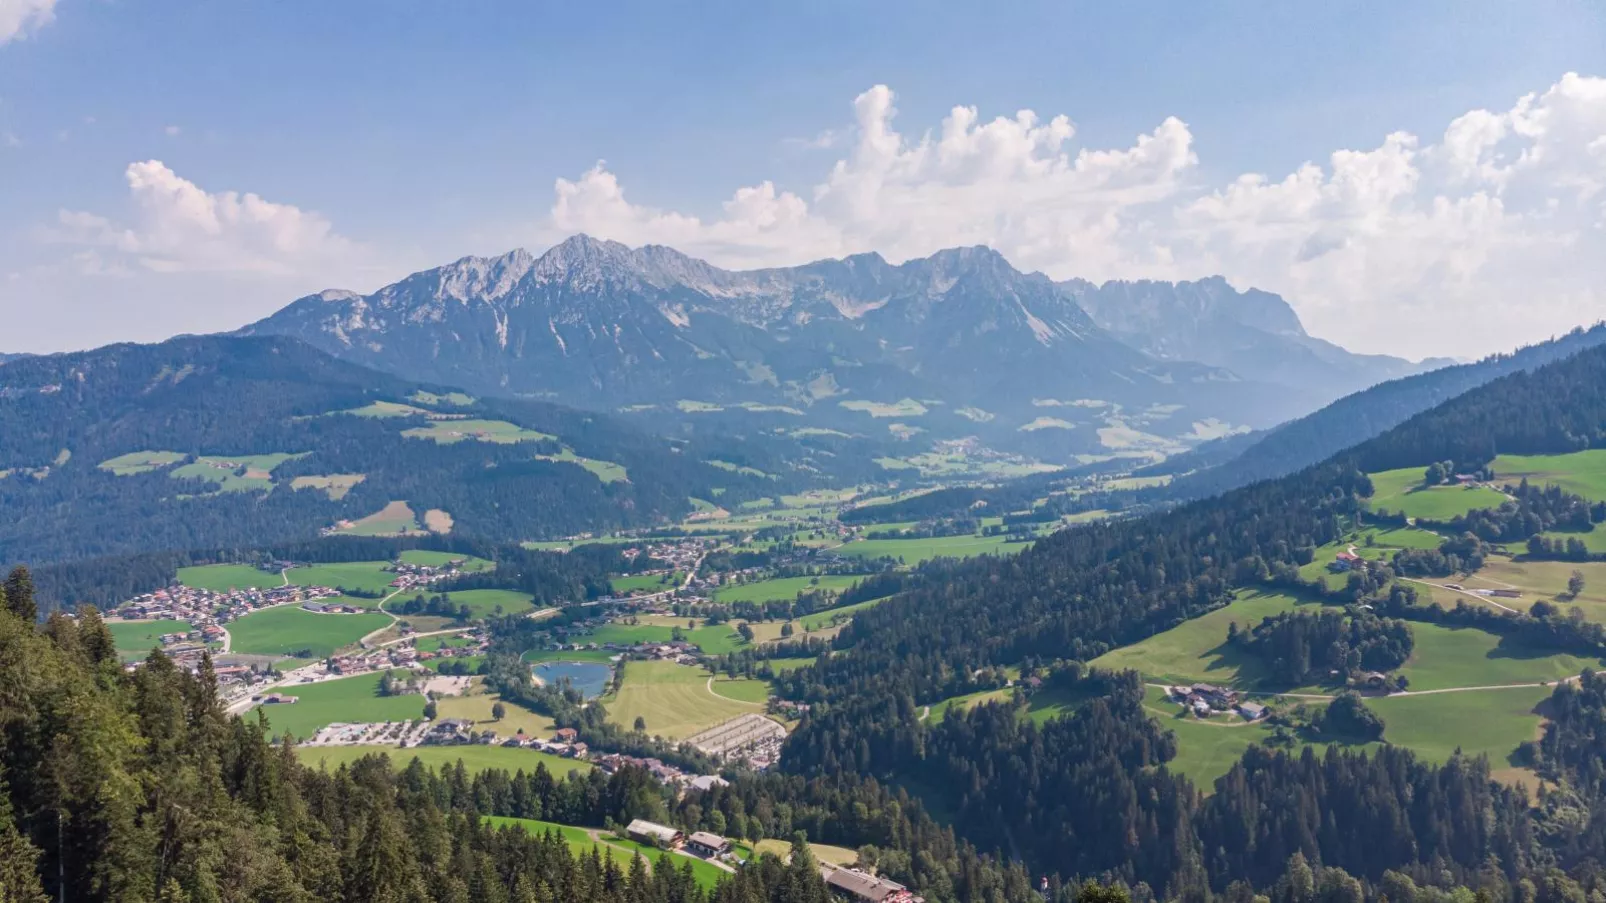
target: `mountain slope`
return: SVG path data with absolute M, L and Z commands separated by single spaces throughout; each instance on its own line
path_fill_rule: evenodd
M 961 248 L 894 266 L 873 253 L 790 268 L 730 272 L 656 245 L 636 249 L 577 235 L 538 257 L 519 250 L 495 259 L 467 258 L 365 295 L 337 291 L 308 296 L 240 332 L 291 335 L 348 360 L 483 392 L 549 398 L 602 409 L 674 409 L 677 405 L 789 407 L 796 418 L 847 431 L 883 431 L 894 416 L 935 436 L 983 433 L 995 439 L 1050 446 L 1066 454 L 1166 446 L 1216 435 L 1232 426 L 1265 426 L 1309 409 L 1279 386 L 1240 378 L 1231 370 L 1180 359 L 1161 361 L 1122 342 L 1095 323 L 1068 294 L 1041 275 L 1021 273 L 990 248 Z
M 26 358 L 0 368 L 0 507 L 11 516 L 0 522 L 0 561 L 92 556 L 152 549 L 214 548 L 310 537 L 347 521 L 355 532 L 436 529 L 506 541 L 672 521 L 691 510 L 687 496 L 746 498 L 812 485 L 830 477 L 848 482 L 878 473 L 873 452 L 832 437 L 797 440 L 690 434 L 669 441 L 609 417 L 537 402 L 468 398 L 340 361 L 290 338 L 187 337 L 156 345 L 118 345 L 83 353 Z M 411 504 L 414 522 L 361 522 L 397 500 Z M 715 468 L 707 460 L 736 461 L 771 476 L 762 478 Z M 428 510 L 445 513 L 425 524 Z
M 1283 385 L 1316 407 L 1382 381 L 1448 365 L 1448 360 L 1428 360 L 1419 364 L 1388 356 L 1356 354 L 1308 334 L 1293 309 L 1280 296 L 1254 289 L 1239 293 L 1220 276 L 1193 282 L 1113 281 L 1098 285 L 1079 280 L 1058 283 L 1100 326 L 1126 342 L 1162 360 L 1188 360 L 1228 368 L 1246 379 Z
M 1198 498 L 1293 472 L 1324 459 L 1342 449 L 1370 439 L 1420 413 L 1501 377 L 1538 368 L 1606 344 L 1606 323 L 1578 330 L 1551 341 L 1521 349 L 1512 354 L 1493 356 L 1472 364 L 1449 367 L 1385 383 L 1342 399 L 1314 413 L 1270 431 L 1235 457 L 1182 478 L 1172 483 L 1171 493 L 1180 498 Z M 1178 462 L 1167 462 L 1166 468 L 1176 468 Z

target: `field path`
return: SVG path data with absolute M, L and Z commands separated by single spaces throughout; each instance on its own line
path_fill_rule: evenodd
M 1419 584 L 1461 594 L 1486 603 L 1509 613 L 1522 614 L 1519 610 L 1509 607 L 1486 596 L 1464 590 L 1457 590 L 1445 585 L 1417 579 L 1402 577 L 1396 578 L 1405 582 Z

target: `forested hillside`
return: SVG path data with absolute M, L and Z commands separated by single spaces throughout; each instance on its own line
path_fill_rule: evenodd
M 1202 469 L 1177 481 L 1168 495 L 1183 499 L 1200 498 L 1260 480 L 1284 475 L 1323 460 L 1345 448 L 1378 435 L 1417 414 L 1506 375 L 1531 370 L 1606 342 L 1606 323 L 1586 330 L 1580 329 L 1558 339 L 1473 363 L 1450 367 L 1387 382 L 1346 397 L 1314 413 L 1265 432 L 1259 440 L 1223 463 L 1214 457 L 1222 446 L 1208 445 L 1162 465 L 1155 472 L 1179 473 L 1185 466 Z
M 244 547 L 310 537 L 344 522 L 355 532 L 446 532 L 511 541 L 669 522 L 691 511 L 689 496 L 741 499 L 880 473 L 873 450 L 841 436 L 766 437 L 687 431 L 670 438 L 655 436 L 602 415 L 532 401 L 470 398 L 443 388 L 422 386 L 347 364 L 290 339 L 204 337 L 15 360 L 0 368 L 0 506 L 11 515 L 0 526 L 0 561 L 76 559 L 143 551 Z M 397 519 L 378 516 L 396 501 L 411 507 Z
M 1317 466 L 1165 512 L 1066 529 L 1015 557 L 927 565 L 909 589 L 854 618 L 833 641 L 839 652 L 779 677 L 786 696 L 814 703 L 814 710 L 788 741 L 785 767 L 804 776 L 824 776 L 847 770 L 918 788 L 931 805 L 954 809 L 958 834 L 982 847 L 1011 850 L 1038 869 L 1070 874 L 1112 873 L 1179 897 L 1244 880 L 1259 888 L 1277 881 L 1294 853 L 1376 884 L 1395 874 L 1510 888 L 1513 882 L 1557 882 L 1545 870 L 1560 867 L 1588 882 L 1606 857 L 1606 846 L 1580 844 L 1553 820 L 1571 817 L 1550 809 L 1531 810 L 1525 792 L 1491 783 L 1487 761 L 1456 757 L 1441 765 L 1422 761 L 1405 749 L 1304 751 L 1252 750 L 1204 799 L 1185 778 L 1154 768 L 1175 754 L 1165 734 L 1154 732 L 1140 686 L 1058 665 L 1045 672 L 1073 696 L 1100 695 L 1105 699 L 1036 726 L 1006 702 L 950 710 L 942 720 L 922 720 L 926 705 L 1005 685 L 1007 666 L 1032 674 L 1057 659 L 1087 660 L 1222 606 L 1237 589 L 1276 586 L 1372 604 L 1390 616 L 1484 625 L 1493 630 L 1597 649 L 1599 631 L 1589 625 L 1570 631 L 1560 615 L 1417 606 L 1412 591 L 1367 572 L 1329 591 L 1299 576 L 1313 553 L 1366 513 L 1371 471 L 1443 461 L 1474 472 L 1501 452 L 1568 452 L 1606 445 L 1606 348 L 1596 348 L 1530 373 L 1517 372 L 1426 413 Z M 1376 651 L 1378 664 L 1398 663 L 1409 653 L 1409 632 L 1396 621 L 1378 621 L 1376 635 L 1348 628 L 1358 659 Z M 1606 813 L 1606 798 L 1586 786 L 1577 805 Z

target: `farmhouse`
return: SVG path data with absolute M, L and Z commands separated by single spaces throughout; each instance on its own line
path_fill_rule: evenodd
M 641 843 L 652 845 L 660 845 L 671 848 L 678 847 L 684 839 L 682 832 L 672 828 L 640 819 L 635 819 L 627 827 L 627 833 L 631 839 Z
M 1244 702 L 1239 704 L 1237 708 L 1242 716 L 1251 721 L 1261 719 L 1265 714 L 1265 706 L 1250 702 Z
M 686 849 L 694 854 L 707 858 L 715 858 L 725 855 L 731 851 L 732 845 L 730 841 L 716 834 L 705 832 L 694 832 L 687 840 Z
M 850 900 L 874 903 L 924 903 L 923 898 L 915 895 L 905 887 L 889 880 L 855 869 L 821 866 L 820 873 L 828 887 L 840 897 Z
M 1226 710 L 1234 707 L 1237 702 L 1237 691 L 1231 689 L 1203 683 L 1196 683 L 1191 688 L 1192 694 L 1203 700 L 1213 708 Z

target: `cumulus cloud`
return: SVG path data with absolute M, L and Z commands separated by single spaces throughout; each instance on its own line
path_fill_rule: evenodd
M 1250 172 L 1216 185 L 1200 184 L 1198 152 L 1187 124 L 1170 117 L 1122 148 L 1077 148 L 1075 125 L 1063 115 L 1045 119 L 1028 110 L 984 120 L 975 107 L 954 107 L 935 129 L 912 136 L 897 130 L 894 92 L 878 85 L 855 98 L 852 133 L 834 133 L 846 151 L 809 189 L 785 190 L 768 181 L 738 189 L 713 218 L 632 204 L 617 176 L 601 162 L 575 180 L 559 179 L 545 239 L 578 230 L 631 243 L 667 243 L 727 266 L 775 265 L 874 249 L 898 260 L 957 245 L 992 244 L 1020 266 L 1061 278 L 1196 278 L 1220 273 L 1236 284 L 1281 292 L 1297 306 L 1314 332 L 1369 350 L 1475 354 L 1545 337 L 1606 314 L 1606 79 L 1569 74 L 1501 111 L 1473 110 L 1451 121 L 1439 135 L 1389 134 L 1373 149 L 1341 149 L 1280 176 Z
M 76 259 L 87 262 L 86 271 L 101 274 L 140 270 L 162 273 L 200 273 L 292 276 L 331 271 L 348 262 L 355 245 L 335 232 L 326 218 L 296 206 L 268 201 L 256 194 L 230 191 L 210 192 L 181 177 L 157 159 L 130 164 L 124 172 L 135 213 L 126 224 L 97 214 L 64 210 L 58 213 L 56 225 L 46 233 L 51 240 L 82 247 Z
M 0 0 L 0 46 L 11 41 L 28 37 L 42 27 L 54 20 L 54 10 L 57 0 Z

